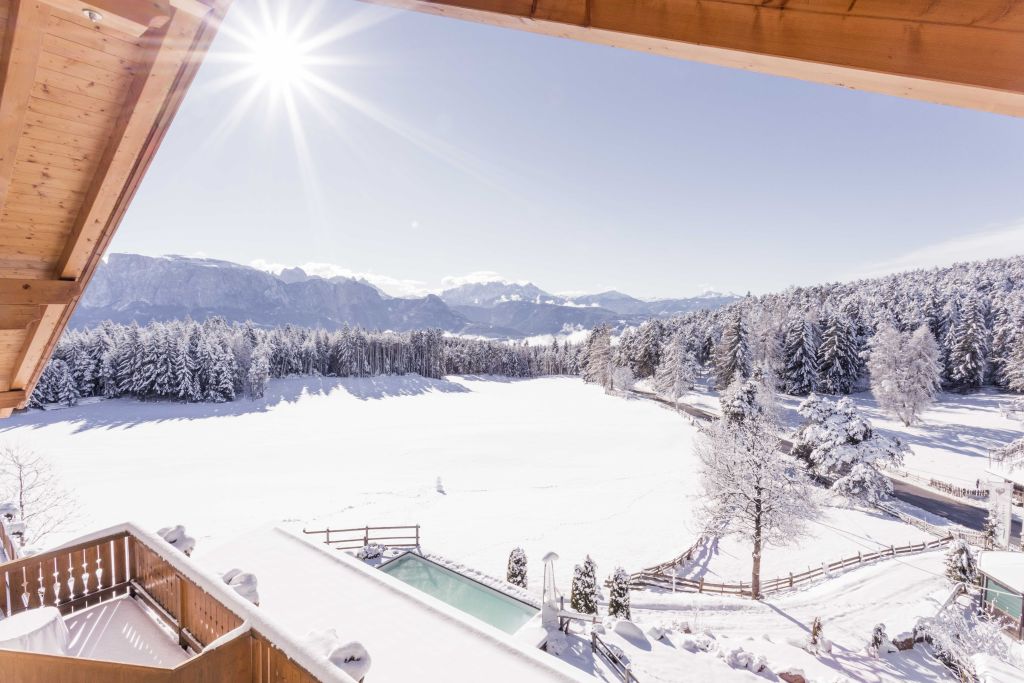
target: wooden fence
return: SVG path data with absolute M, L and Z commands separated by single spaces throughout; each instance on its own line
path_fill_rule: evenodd
M 822 577 L 827 577 L 831 572 L 876 561 L 882 559 L 921 552 L 945 546 L 953 540 L 953 535 L 941 539 L 898 547 L 893 546 L 869 553 L 860 553 L 799 573 L 791 573 L 785 576 L 761 581 L 761 593 L 765 594 L 785 590 Z M 660 572 L 650 572 L 645 570 L 631 576 L 630 587 L 634 589 L 653 587 L 669 590 L 688 592 L 709 593 L 751 597 L 751 585 L 745 582 L 733 583 L 718 583 L 705 581 L 703 577 L 699 579 L 679 577 Z
M 639 683 L 638 679 L 632 672 L 629 666 L 601 639 L 596 631 L 591 631 L 591 639 L 592 649 L 595 654 L 599 655 L 606 661 L 617 676 L 625 683 Z
M 399 526 L 368 526 L 344 529 L 331 529 L 309 530 L 303 529 L 303 533 L 309 535 L 324 535 L 323 543 L 341 550 L 360 549 L 372 542 L 398 548 L 420 548 L 420 524 Z
M 0 609 L 6 617 L 41 606 L 56 606 L 64 615 L 102 602 L 128 595 L 144 603 L 177 635 L 179 645 L 198 654 L 173 669 L 167 669 L 15 651 L 0 650 L 0 681 L 83 683 L 108 682 L 142 683 L 233 682 L 244 683 L 314 683 L 319 680 L 264 636 L 250 628 L 213 650 L 204 650 L 208 644 L 242 626 L 242 617 L 186 576 L 151 547 L 125 530 L 108 536 L 0 565 Z

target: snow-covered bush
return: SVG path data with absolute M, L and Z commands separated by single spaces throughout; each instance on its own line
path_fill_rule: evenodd
M 527 588 L 527 557 L 524 550 L 520 547 L 516 547 L 510 553 L 507 565 L 507 580 L 510 584 L 518 586 L 523 588 Z
M 741 647 L 736 646 L 727 650 L 720 650 L 717 655 L 724 660 L 727 665 L 733 668 L 747 669 L 753 672 L 758 673 L 765 671 L 767 668 L 767 659 L 762 655 L 756 655 L 745 650 Z
M 611 578 L 611 584 L 609 596 L 608 611 L 609 616 L 618 617 L 624 619 L 630 619 L 630 602 L 629 585 L 630 579 L 629 575 L 622 567 L 618 567 Z
M 683 649 L 692 652 L 710 652 L 716 648 L 716 640 L 710 634 L 694 634 L 692 635 L 684 635 L 681 640 L 680 645 Z
M 588 555 L 582 565 L 575 565 L 572 583 L 570 602 L 573 610 L 585 614 L 597 614 L 598 589 L 596 578 L 596 564 Z
M 387 550 L 387 546 L 374 542 L 370 542 L 358 551 L 356 552 L 357 559 L 368 560 L 380 559 Z
M 867 649 L 869 653 L 876 657 L 880 654 L 884 652 L 889 640 L 884 623 L 878 623 L 873 628 L 871 636 L 869 640 Z
M 987 655 L 1006 663 L 1019 667 L 1022 663 L 1017 661 L 1002 632 L 1004 625 L 997 620 L 979 614 L 973 603 L 969 606 L 953 603 L 950 607 L 941 611 L 933 618 L 922 619 L 915 628 L 915 633 L 928 639 L 938 656 L 951 665 L 973 675 L 972 657 L 979 654 Z
M 815 617 L 812 622 L 810 631 L 805 648 L 810 654 L 827 654 L 831 653 L 832 647 L 832 643 L 825 637 L 824 632 L 823 623 L 820 617 Z
M 953 541 L 947 551 L 945 563 L 946 567 L 946 576 L 954 583 L 973 584 L 977 578 L 977 558 L 968 544 L 964 541 L 959 539 Z

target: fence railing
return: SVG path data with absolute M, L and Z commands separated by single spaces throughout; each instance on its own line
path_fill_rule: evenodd
M 961 486 L 932 477 L 924 477 L 899 468 L 882 466 L 882 470 L 901 479 L 907 480 L 944 493 L 953 497 L 970 500 L 981 500 L 988 497 L 990 491 L 986 488 Z
M 0 680 L 62 681 L 68 683 L 88 683 L 111 680 L 181 683 L 200 680 L 269 683 L 286 680 L 298 683 L 315 683 L 318 679 L 274 644 L 254 630 L 240 631 L 244 618 L 191 579 L 147 543 L 125 530 L 18 560 L 0 564 L 0 609 L 6 617 L 39 607 L 56 606 L 62 615 L 117 598 L 129 595 L 143 603 L 177 636 L 179 645 L 198 654 L 172 670 L 18 651 L 0 650 Z M 222 646 L 206 651 L 206 645 L 238 629 L 240 633 Z
M 309 535 L 324 535 L 323 543 L 340 550 L 359 549 L 373 542 L 397 548 L 420 548 L 420 525 L 404 525 L 402 526 L 370 526 L 342 529 L 334 529 L 328 528 L 316 530 L 303 529 L 303 533 Z
M 591 630 L 591 639 L 592 649 L 595 654 L 599 655 L 606 661 L 617 676 L 625 683 L 639 683 L 639 679 L 633 674 L 630 668 L 599 636 L 597 632 Z
M 892 546 L 868 553 L 861 553 L 828 563 L 824 563 L 819 567 L 802 572 L 761 581 L 761 593 L 765 594 L 784 590 L 828 575 L 832 572 L 892 557 L 922 552 L 944 546 L 951 542 L 954 537 L 950 535 L 940 539 L 903 546 Z M 730 583 L 706 582 L 703 577 L 695 579 L 645 571 L 631 576 L 631 588 L 642 588 L 651 587 L 679 591 L 744 596 L 752 596 L 751 584 L 746 582 Z

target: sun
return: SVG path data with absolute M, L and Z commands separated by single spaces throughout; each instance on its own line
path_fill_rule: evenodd
M 272 89 L 286 89 L 309 80 L 312 59 L 309 51 L 305 48 L 301 39 L 280 29 L 273 29 L 250 37 L 250 52 L 248 56 L 253 75 L 257 81 Z

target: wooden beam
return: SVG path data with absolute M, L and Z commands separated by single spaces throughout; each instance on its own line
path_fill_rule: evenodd
M 28 108 L 28 103 L 35 79 L 36 68 L 42 49 L 43 35 L 49 10 L 40 3 L 30 0 L 11 0 L 7 28 L 0 50 L 0 209 L 4 205 L 12 180 L 16 156 Z
M 54 271 L 56 277 L 67 279 L 77 278 L 82 275 L 88 261 L 110 225 L 112 215 L 153 130 L 153 125 L 190 54 L 190 47 L 202 19 L 182 11 L 175 11 L 163 36 L 153 36 L 149 62 L 134 80 L 121 116 L 86 194 L 63 252 Z
M 91 0 L 87 2 L 82 0 L 42 0 L 56 9 L 81 17 L 90 10 L 98 13 L 99 19 L 95 24 L 134 37 L 139 37 L 149 30 L 162 28 L 170 18 L 172 11 L 170 2 L 166 0 Z
M 9 390 L 11 391 L 0 392 L 0 409 L 11 409 L 20 407 L 27 402 L 28 396 L 24 390 Z
M 813 1 L 755 0 L 366 0 L 375 3 L 539 33 L 845 87 L 1024 117 L 1024 3 L 1019 0 L 977 0 L 967 3 L 915 0 L 817 0 Z
M 68 305 L 81 294 L 81 284 L 75 281 L 55 280 L 35 280 L 8 278 L 0 278 L 0 302 L 6 305 Z
M 4 303 L 0 303 L 0 330 L 21 330 L 26 329 L 31 325 L 36 324 L 42 317 L 44 307 L 35 305 L 11 305 Z

